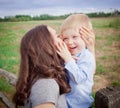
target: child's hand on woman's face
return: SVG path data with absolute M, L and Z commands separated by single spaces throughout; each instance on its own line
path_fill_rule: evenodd
M 62 41 L 59 41 L 56 45 L 57 52 L 65 62 L 66 63 L 70 61 L 72 57 L 65 43 L 61 40 Z
M 94 54 L 95 54 L 95 35 L 93 31 L 94 30 L 89 29 L 85 27 L 81 27 L 83 28 L 80 28 L 79 32 L 81 36 L 81 37 L 84 41 L 88 49 Z

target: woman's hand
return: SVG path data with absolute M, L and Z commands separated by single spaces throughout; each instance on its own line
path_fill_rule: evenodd
M 85 27 L 81 27 L 83 28 L 80 28 L 79 32 L 81 36 L 81 37 L 84 41 L 88 49 L 95 55 L 95 35 L 93 31 L 94 30 L 89 29 Z

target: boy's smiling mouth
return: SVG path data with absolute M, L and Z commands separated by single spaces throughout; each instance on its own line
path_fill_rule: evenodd
M 72 52 L 78 47 L 76 46 L 72 47 L 69 47 L 69 51 Z
M 76 46 L 74 47 L 70 47 L 70 49 L 74 49 L 78 47 Z

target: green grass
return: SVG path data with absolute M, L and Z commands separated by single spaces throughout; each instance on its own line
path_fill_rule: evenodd
M 120 18 L 116 18 L 118 19 L 112 21 L 109 23 L 109 27 L 113 28 L 117 28 L 118 30 L 120 27 Z
M 9 85 L 10 84 L 6 81 L 7 80 L 2 77 L 0 77 L 0 91 L 8 92 L 12 92 L 13 91 L 13 87 Z
M 120 27 L 120 18 L 118 17 L 114 18 L 109 19 L 111 20 L 106 20 L 106 18 L 101 18 L 101 20 L 98 18 L 95 19 L 97 20 L 92 20 L 92 23 L 95 28 L 115 28 L 119 29 Z
M 98 74 L 103 74 L 108 72 L 108 69 L 101 64 L 97 62 L 97 66 L 96 71 Z
M 17 42 L 16 44 L 17 37 L 15 33 L 15 32 L 12 31 L 12 30 L 9 30 L 5 31 L 4 32 L 2 31 L 4 35 L 1 35 L 0 38 L 0 68 L 7 69 L 5 70 L 10 71 L 15 73 L 15 71 L 17 70 L 13 69 L 14 65 L 18 64 L 16 65 L 18 65 L 19 55 L 19 47 L 18 49 L 19 44 Z
M 112 84 L 112 86 L 120 86 L 120 81 L 113 81 Z
M 106 60 L 107 59 L 107 55 L 106 57 L 105 55 L 101 57 L 102 60 Z

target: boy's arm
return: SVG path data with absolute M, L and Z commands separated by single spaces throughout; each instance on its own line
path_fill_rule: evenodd
M 71 59 L 67 64 L 66 62 L 65 67 L 68 71 L 68 75 L 69 74 L 71 80 L 76 83 L 76 84 L 81 83 L 87 80 L 88 79 L 89 79 L 93 78 L 95 67 L 95 62 L 94 57 L 92 57 L 88 55 L 84 56 L 82 56 L 84 57 L 79 60 L 78 59 L 76 64 L 76 61 L 73 59 Z
M 94 69 L 93 63 L 94 65 L 94 60 L 91 59 L 94 59 L 94 55 L 93 57 L 91 53 L 88 53 L 80 59 L 79 58 L 79 61 L 77 57 L 77 62 L 76 64 L 76 60 L 72 58 L 71 54 L 70 53 L 67 48 L 67 47 L 64 42 L 60 42 L 56 47 L 57 47 L 57 53 L 62 57 L 65 62 L 65 67 L 68 71 L 68 73 L 70 77 L 71 80 L 77 83 L 81 83 L 81 82 L 86 80 L 88 78 L 92 78 Z

